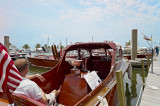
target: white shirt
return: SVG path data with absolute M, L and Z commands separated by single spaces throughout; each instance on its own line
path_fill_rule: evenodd
M 40 100 L 38 99 L 42 98 L 42 96 L 39 86 L 34 82 L 26 78 L 23 78 L 22 76 L 22 80 L 20 84 L 16 89 L 14 92 L 17 93 L 23 94 L 24 95 L 35 100 Z

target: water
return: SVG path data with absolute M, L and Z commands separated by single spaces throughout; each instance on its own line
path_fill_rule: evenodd
M 124 86 L 126 98 L 127 106 L 136 106 L 138 98 L 139 98 L 140 92 L 141 89 L 143 85 L 141 84 L 143 84 L 142 81 L 142 70 L 140 69 L 132 69 L 132 77 L 131 81 L 128 77 L 128 76 L 127 72 L 124 77 Z M 41 68 L 35 67 L 31 65 L 29 65 L 29 73 L 27 74 L 37 74 L 37 73 L 41 74 L 50 70 L 49 68 Z M 147 68 L 145 71 L 145 77 L 147 76 L 148 72 Z
M 45 68 L 35 67 L 30 64 L 29 65 L 29 70 L 28 75 L 34 74 L 38 74 L 36 73 L 40 74 L 44 73 L 50 70 L 50 68 Z
M 33 74 L 37 74 L 37 73 L 41 74 L 50 70 L 50 68 L 43 68 L 35 67 L 30 64 L 29 65 L 29 70 L 28 75 Z M 49 52 L 50 53 L 46 52 L 47 53 L 43 52 L 41 53 L 31 53 L 32 58 L 33 57 L 37 55 L 49 55 L 47 56 L 53 55 L 51 54 L 53 53 Z
M 141 89 L 143 86 L 142 70 L 141 68 L 137 69 L 132 69 L 132 79 L 130 79 L 128 78 L 128 74 L 125 74 L 124 79 L 124 85 L 126 98 L 127 106 L 136 106 L 140 93 Z M 146 68 L 145 71 L 145 81 L 146 79 L 146 78 L 148 74 L 148 70 Z

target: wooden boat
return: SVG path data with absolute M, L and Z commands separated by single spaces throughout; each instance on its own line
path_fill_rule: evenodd
M 48 68 L 52 68 L 56 66 L 58 64 L 60 57 L 55 44 L 54 47 L 52 44 L 51 48 L 52 46 L 52 51 L 53 55 L 37 55 L 33 57 L 28 57 L 28 61 L 32 64 L 31 65 L 39 67 Z M 46 51 L 43 46 L 43 51 L 45 52 Z
M 10 52 L 9 54 L 12 60 L 15 61 L 16 59 L 25 58 L 26 58 L 27 54 L 25 53 L 20 53 Z
M 151 50 L 147 50 L 147 48 L 145 47 L 140 47 L 138 51 L 137 52 L 137 58 L 146 58 L 147 56 L 151 56 L 152 55 L 152 51 Z M 124 49 L 123 53 L 123 57 L 129 60 L 131 60 L 131 49 L 130 47 L 127 49 Z M 130 52 L 128 52 L 126 53 L 127 50 L 129 50 Z
M 52 57 L 54 56 L 40 55 L 36 55 L 38 56 L 31 57 L 27 57 L 29 62 L 30 62 L 31 65 L 39 67 L 48 68 L 52 68 L 56 66 L 58 64 L 59 60 L 56 60 Z
M 122 51 L 121 49 L 117 47 L 115 43 L 109 42 L 92 42 L 88 43 L 78 43 L 71 45 L 67 46 L 64 51 L 64 53 L 58 64 L 53 68 L 49 71 L 41 75 L 46 78 L 46 81 L 42 83 L 37 78 L 31 79 L 34 81 L 46 92 L 44 93 L 50 93 L 53 89 L 57 89 L 61 88 L 61 90 L 57 100 L 58 103 L 68 106 L 81 106 L 85 105 L 90 106 L 97 105 L 101 102 L 98 98 L 99 96 L 107 100 L 109 106 L 117 106 L 118 104 L 118 99 L 116 87 L 116 79 L 115 72 L 118 70 L 122 70 L 123 75 L 128 70 L 130 66 L 129 63 L 124 60 L 123 61 Z M 85 76 L 86 76 L 93 72 L 96 72 L 100 81 L 96 84 L 95 88 L 92 88 L 87 81 Z M 23 104 L 32 102 L 27 98 L 22 101 L 19 99 L 14 99 L 13 97 L 15 103 L 21 103 Z M 71 57 L 67 55 L 73 53 L 74 50 L 75 55 Z M 14 94 L 17 98 L 21 98 L 18 95 Z M 94 79 L 91 81 L 95 81 Z
M 118 70 L 123 70 L 123 75 L 128 68 L 130 64 L 124 60 L 123 61 L 122 51 L 117 48 L 115 43 L 109 42 L 91 42 L 89 43 L 78 43 L 68 46 L 65 48 L 63 56 L 57 66 L 53 68 L 49 71 L 43 74 L 42 75 L 48 80 L 44 83 L 42 83 L 37 79 L 32 79 L 47 93 L 51 92 L 54 89 L 59 89 L 61 86 L 61 90 L 58 99 L 57 97 L 57 102 L 64 105 L 68 106 L 79 105 L 86 105 L 90 106 L 99 104 L 100 102 L 101 101 L 96 98 L 99 96 L 106 98 L 108 102 L 109 106 L 117 106 L 118 102 L 116 87 L 116 81 L 115 72 Z M 98 75 L 102 82 L 92 90 L 88 84 L 83 76 L 85 76 L 88 72 L 89 71 L 91 72 L 95 70 L 96 71 Z M 77 55 L 76 59 L 80 60 L 82 60 L 82 65 L 78 66 L 79 69 L 71 69 L 74 68 L 70 65 L 70 61 L 75 59 L 76 58 L 70 58 L 69 60 L 68 54 L 73 53 L 73 51 L 76 51 Z
M 144 54 L 137 54 L 137 58 L 145 58 L 149 55 Z M 131 54 L 125 54 L 127 55 L 123 55 L 123 57 L 129 59 L 127 60 L 131 60 Z

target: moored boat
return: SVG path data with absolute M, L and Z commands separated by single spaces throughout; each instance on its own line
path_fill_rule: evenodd
M 72 106 L 89 105 L 87 106 L 98 105 L 101 101 L 101 100 L 97 98 L 101 97 L 107 101 L 109 105 L 110 106 L 117 106 L 118 104 L 118 99 L 116 87 L 116 79 L 115 72 L 118 70 L 122 70 L 123 76 L 127 70 L 130 66 L 128 62 L 124 60 L 122 54 L 122 50 L 115 43 L 111 42 L 92 42 L 88 43 L 78 43 L 71 45 L 67 46 L 64 50 L 64 53 L 58 64 L 49 71 L 41 75 L 46 79 L 46 81 L 42 83 L 37 78 L 31 79 L 34 81 L 38 84 L 41 89 L 47 93 L 51 92 L 53 89 L 57 89 L 62 88 L 59 90 L 61 90 L 57 100 L 58 103 L 68 106 Z M 15 103 L 31 105 L 32 104 L 37 105 L 41 105 L 37 101 L 35 102 L 26 97 L 23 97 L 23 95 L 13 94 L 13 99 Z M 88 76 L 93 75 L 94 77 L 89 78 Z M 71 57 L 70 54 L 74 54 L 73 53 L 75 54 Z M 93 80 L 87 80 L 88 78 Z M 23 100 L 20 99 L 23 98 Z
M 100 101 L 97 96 L 100 96 L 106 99 L 109 105 L 110 106 L 117 106 L 118 102 L 118 100 L 116 88 L 116 79 L 115 72 L 118 70 L 122 70 L 123 74 L 126 72 L 129 67 L 129 62 L 123 60 L 122 51 L 120 48 L 117 48 L 116 44 L 112 42 L 92 42 L 88 43 L 78 43 L 71 45 L 67 46 L 64 50 L 64 52 L 63 56 L 57 66 L 56 66 L 49 71 L 43 74 L 42 75 L 48 80 L 44 83 L 42 83 L 37 79 L 31 79 L 34 81 L 47 93 L 51 92 L 54 89 L 59 89 L 61 86 L 61 90 L 58 99 L 57 97 L 57 102 L 64 105 L 69 106 L 78 105 L 76 106 L 83 105 L 97 105 L 101 102 Z M 93 82 L 95 78 L 95 81 L 92 87 L 92 83 L 87 81 L 87 80 L 86 76 L 93 72 L 96 72 L 98 77 L 99 79 L 101 79 L 96 81 L 96 76 L 93 80 Z M 75 54 L 73 57 L 69 58 L 68 54 L 70 54 L 74 52 L 78 55 L 75 58 Z
M 146 58 L 146 57 L 151 55 L 146 54 L 137 54 L 137 58 Z M 124 54 L 123 57 L 129 59 L 127 60 L 131 60 L 131 54 Z
M 9 53 L 9 54 L 12 60 L 15 61 L 16 59 L 25 58 L 27 57 L 27 54 L 25 53 L 12 52 Z
M 151 56 L 152 52 L 151 50 L 150 50 L 146 47 L 139 47 L 139 48 L 137 52 L 137 58 L 146 58 L 147 56 Z M 131 60 L 131 50 L 130 46 L 128 49 L 124 49 L 123 53 L 123 57 L 129 60 Z M 127 50 L 130 51 L 130 52 L 126 52 Z
M 27 57 L 29 62 L 30 62 L 31 65 L 39 67 L 48 68 L 53 68 L 54 67 L 58 64 L 59 60 L 56 60 L 52 57 L 54 56 L 42 55 L 36 55 L 38 56 L 31 57 Z

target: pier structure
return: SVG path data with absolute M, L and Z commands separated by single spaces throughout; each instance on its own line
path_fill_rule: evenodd
M 137 31 L 138 33 L 137 29 L 133 29 L 132 32 L 132 37 L 131 41 L 132 43 L 131 56 L 131 60 L 135 60 L 136 57 L 137 59 Z
M 146 58 L 135 58 L 135 60 L 129 60 L 130 64 L 131 64 L 132 68 L 142 68 L 142 60 L 144 60 L 144 68 L 147 68 L 148 66 L 148 59 Z M 149 62 L 151 62 L 151 59 L 149 59 Z
M 132 68 L 142 68 L 142 64 L 141 60 L 144 60 L 144 63 L 145 69 L 148 65 L 148 61 L 147 63 L 148 59 L 145 57 L 141 58 L 143 57 L 138 58 L 137 55 L 137 51 L 138 45 L 137 47 L 137 42 L 138 38 L 137 40 L 138 32 L 138 30 L 136 29 L 132 29 L 131 34 L 131 44 L 132 44 L 131 48 L 132 46 L 131 51 L 131 60 L 129 60 L 130 64 L 131 64 Z M 149 59 L 150 61 L 152 60 L 150 59 Z
M 4 36 L 4 45 L 6 48 L 8 52 L 9 50 L 9 36 Z
M 160 61 L 153 61 L 153 71 L 151 66 L 149 69 L 149 70 L 147 78 L 144 85 L 144 90 L 142 94 L 141 103 L 140 101 L 140 106 L 160 106 L 160 95 L 159 97 L 160 93 Z

